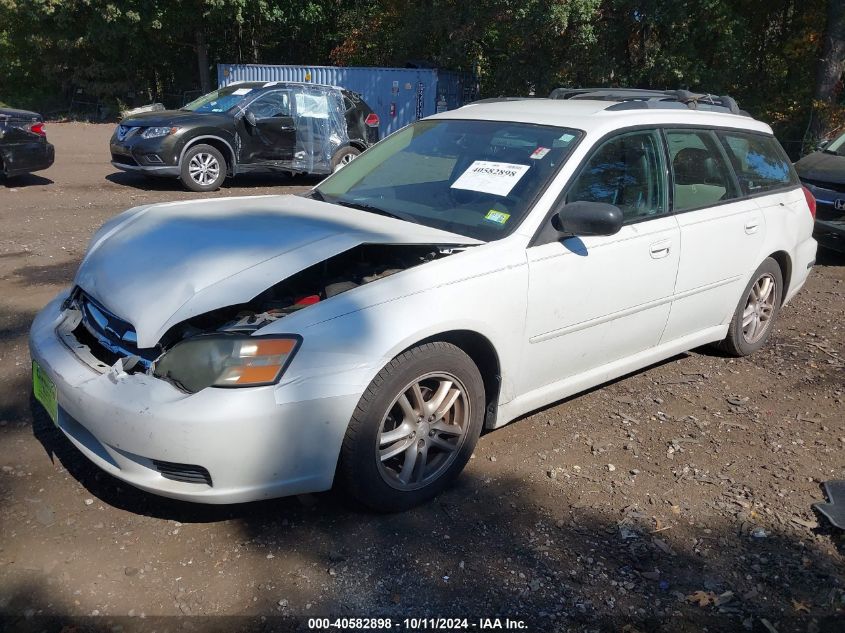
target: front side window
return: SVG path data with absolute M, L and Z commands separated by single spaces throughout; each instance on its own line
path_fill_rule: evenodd
M 675 211 L 691 210 L 714 205 L 737 197 L 732 176 L 715 138 L 711 132 L 688 130 L 667 130 L 666 134 L 673 176 L 673 207 Z
M 822 150 L 826 153 L 833 154 L 840 156 L 845 156 L 845 132 L 831 142 Z
M 772 137 L 741 132 L 720 132 L 719 135 L 723 141 L 738 177 L 744 195 L 752 195 L 799 185 L 798 177 L 787 156 L 777 141 Z
M 498 239 L 511 232 L 528 214 L 535 199 L 568 157 L 582 133 L 573 129 L 524 123 L 468 120 L 429 120 L 415 123 L 386 138 L 316 187 L 316 197 L 326 201 L 388 215 L 486 241 Z
M 268 118 L 287 117 L 291 116 L 290 107 L 290 93 L 287 91 L 272 91 L 262 95 L 249 104 L 248 109 L 255 115 L 257 119 Z
M 567 192 L 566 202 L 585 201 L 608 203 L 620 208 L 626 222 L 639 221 L 667 213 L 667 188 L 661 138 L 656 130 L 626 133 L 604 142 L 597 148 L 579 173 Z

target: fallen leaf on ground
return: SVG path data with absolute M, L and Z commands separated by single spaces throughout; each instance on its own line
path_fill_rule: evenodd
M 807 604 L 802 601 L 798 601 L 792 598 L 792 605 L 794 612 L 799 613 L 810 613 L 810 608 Z
M 691 603 L 697 603 L 699 607 L 705 607 L 716 603 L 716 596 L 714 592 L 710 591 L 704 591 L 698 590 L 687 596 L 686 600 Z

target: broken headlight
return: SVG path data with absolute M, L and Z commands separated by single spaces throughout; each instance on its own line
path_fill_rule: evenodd
M 227 335 L 207 335 L 191 338 L 177 344 L 156 361 L 153 368 L 153 375 L 173 382 L 188 392 L 195 393 L 209 386 L 222 387 L 242 387 L 267 385 L 276 383 L 291 360 L 300 342 L 299 337 L 266 337 Z

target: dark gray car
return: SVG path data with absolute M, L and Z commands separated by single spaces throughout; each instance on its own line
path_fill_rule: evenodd
M 226 177 L 249 172 L 274 172 L 316 174 L 329 174 L 345 164 L 379 140 L 379 118 L 357 94 L 332 86 L 278 82 L 243 82 L 227 86 L 206 95 L 176 111 L 156 111 L 133 115 L 121 121 L 110 142 L 112 164 L 119 169 L 155 176 L 176 176 L 188 188 L 195 191 L 211 191 L 220 187 Z
M 845 134 L 842 134 L 820 150 L 806 156 L 797 162 L 795 166 L 801 180 L 814 196 L 817 204 L 817 211 L 815 227 L 815 236 L 820 245 L 832 249 L 845 253 Z
M 54 163 L 54 148 L 47 140 L 42 116 L 34 112 L 0 107 L 0 176 L 14 176 L 46 169 Z

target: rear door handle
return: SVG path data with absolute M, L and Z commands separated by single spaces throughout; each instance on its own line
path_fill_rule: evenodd
M 656 259 L 663 258 L 669 255 L 670 252 L 671 242 L 670 240 L 661 240 L 663 241 L 656 242 L 650 245 L 650 253 L 652 258 Z
M 760 218 L 754 218 L 749 220 L 748 220 L 744 226 L 745 234 L 754 234 L 759 230 L 761 222 Z

